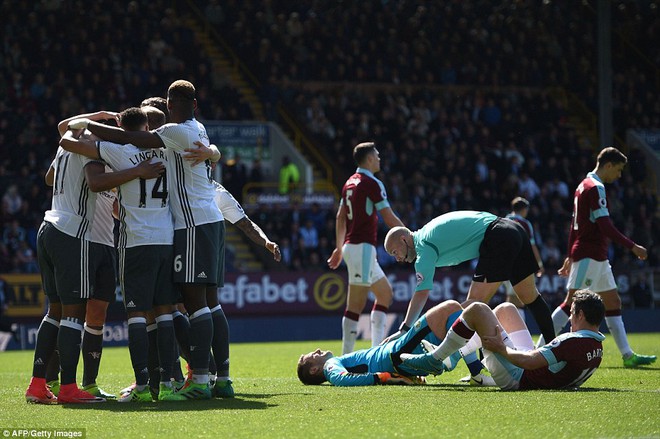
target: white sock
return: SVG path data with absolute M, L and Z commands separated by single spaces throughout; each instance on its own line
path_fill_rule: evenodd
M 208 384 L 209 382 L 209 376 L 206 372 L 206 374 L 194 374 L 192 375 L 192 379 L 193 383 L 198 384 Z
M 481 339 L 476 332 L 475 333 L 466 345 L 459 349 L 462 357 L 464 357 L 469 354 L 476 351 L 482 347 Z
M 386 322 L 387 316 L 385 312 L 378 310 L 372 310 L 370 315 L 372 347 L 379 345 L 385 337 L 386 327 Z
M 633 352 L 629 345 L 625 328 L 621 315 L 616 316 L 606 316 L 605 320 L 609 331 L 612 335 L 619 350 L 624 358 L 628 358 Z
M 344 316 L 342 319 L 342 356 L 353 351 L 354 347 L 357 337 L 358 321 L 348 318 Z
M 508 334 L 511 341 L 513 345 L 517 350 L 524 351 L 534 350 L 534 344 L 530 334 L 528 330 L 518 330 Z
M 442 343 L 432 352 L 433 357 L 438 360 L 443 360 L 453 353 L 466 345 L 472 337 L 468 338 L 463 337 L 455 332 L 453 327 L 448 331 L 446 336 Z M 461 320 L 461 323 L 468 329 L 474 331 L 465 322 Z

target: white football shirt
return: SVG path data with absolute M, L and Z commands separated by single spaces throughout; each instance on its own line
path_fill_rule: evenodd
M 83 156 L 65 151 L 62 147 L 58 147 L 56 155 L 52 164 L 54 171 L 53 195 L 51 209 L 45 212 L 44 220 L 53 224 L 59 231 L 80 239 L 90 239 L 90 226 L 91 220 L 94 216 L 97 194 L 90 190 L 86 181 L 83 169 L 92 160 Z
M 214 184 L 216 188 L 215 195 L 215 201 L 218 208 L 221 212 L 224 218 L 233 224 L 234 224 L 246 216 L 246 215 L 242 207 L 234 197 L 220 184 L 214 181 Z
M 169 173 L 166 165 L 166 172 L 157 178 L 146 180 L 138 178 L 122 184 L 118 189 L 119 211 L 119 217 L 120 223 L 118 248 L 128 248 L 144 245 L 171 245 L 173 241 L 173 223 L 169 205 L 168 179 Z M 166 152 L 165 148 L 151 149 L 142 149 L 130 144 L 120 145 L 105 141 L 98 141 L 97 145 L 100 157 L 115 171 L 132 168 L 148 158 L 153 162 L 167 162 Z
M 166 166 L 171 192 L 171 208 L 174 218 L 174 226 L 176 230 L 222 221 L 223 217 L 215 203 L 215 187 L 212 180 L 210 163 L 201 164 L 193 166 L 185 158 L 185 148 L 197 148 L 192 142 L 199 141 L 208 147 L 209 141 L 205 127 L 194 118 L 178 124 L 166 124 L 154 131 L 162 140 L 167 150 L 166 154 L 167 160 Z
M 114 227 L 113 212 L 113 205 L 117 195 L 111 190 L 97 193 L 95 210 L 93 220 L 91 224 L 91 230 L 90 241 L 109 246 L 114 247 L 114 236 L 113 231 Z M 113 172 L 107 166 L 105 172 Z

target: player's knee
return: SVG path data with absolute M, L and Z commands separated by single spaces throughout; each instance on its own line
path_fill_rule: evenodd
M 87 304 L 86 312 L 85 316 L 85 320 L 88 326 L 98 327 L 102 327 L 105 322 L 108 303 L 103 301 L 95 300 L 89 300 Z

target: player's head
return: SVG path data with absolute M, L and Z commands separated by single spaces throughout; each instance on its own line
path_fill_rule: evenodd
M 161 111 L 165 114 L 167 120 L 168 117 L 167 100 L 161 97 L 151 97 L 145 99 L 141 102 L 140 107 L 148 107 L 146 106 L 154 107 Z
M 512 200 L 511 204 L 513 212 L 522 216 L 526 218 L 530 204 L 528 200 L 522 197 L 517 197 Z
M 377 150 L 374 142 L 364 142 L 355 146 L 353 152 L 353 157 L 357 166 L 367 169 L 373 172 L 378 172 L 380 169 L 380 159 L 378 150 Z
M 192 114 L 196 107 L 196 91 L 194 86 L 191 82 L 184 80 L 176 80 L 169 86 L 167 94 L 167 105 L 171 116 L 173 119 L 176 112 L 179 116 L 184 115 L 188 116 Z
M 120 127 L 126 131 L 145 131 L 147 128 L 148 121 L 146 113 L 140 108 L 136 107 L 131 107 L 121 112 L 119 116 L 119 121 Z
M 141 108 L 143 112 L 147 115 L 148 121 L 148 129 L 151 130 L 157 129 L 166 123 L 166 116 L 164 112 L 159 109 L 155 107 L 149 106 L 142 106 Z
M 605 183 L 612 183 L 621 177 L 621 173 L 627 161 L 627 157 L 620 151 L 616 148 L 612 147 L 607 147 L 600 152 L 597 158 L 597 167 L 596 172 L 603 181 Z
M 604 318 L 605 316 L 605 307 L 602 298 L 597 294 L 587 289 L 583 289 L 576 292 L 573 297 L 573 303 L 571 309 L 571 325 L 573 325 L 573 318 L 579 318 L 581 313 L 582 313 L 587 323 L 594 326 L 599 326 Z
M 407 227 L 397 226 L 389 230 L 385 238 L 384 245 L 386 252 L 395 258 L 399 262 L 404 262 L 413 263 L 416 259 L 417 255 L 412 238 L 412 233 Z
M 334 355 L 329 351 L 322 351 L 318 348 L 317 350 L 300 356 L 297 366 L 297 373 L 300 380 L 303 384 L 310 385 L 317 385 L 327 381 L 323 372 L 323 368 L 326 361 Z

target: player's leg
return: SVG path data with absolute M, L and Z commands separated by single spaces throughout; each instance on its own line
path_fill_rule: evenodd
M 366 244 L 344 244 L 343 249 L 344 261 L 346 264 L 348 272 L 348 290 L 346 307 L 342 320 L 342 354 L 346 354 L 352 352 L 357 338 L 357 332 L 359 317 L 366 304 L 369 291 L 371 287 L 371 281 L 372 276 L 371 271 L 374 256 L 372 252 L 373 246 Z
M 213 387 L 213 395 L 217 397 L 233 397 L 234 393 L 229 373 L 230 366 L 229 347 L 229 327 L 228 322 L 218 298 L 218 287 L 215 285 L 207 288 L 207 301 L 211 309 L 214 331 L 212 348 L 217 370 L 216 373 L 215 383 Z
M 135 378 L 135 387 L 120 397 L 117 402 L 148 402 L 152 401 L 152 396 L 148 387 L 149 383 L 149 371 L 148 367 L 149 345 L 147 329 L 147 322 L 146 311 L 135 310 L 127 308 L 128 324 L 129 352 Z M 125 294 L 124 299 L 126 304 L 131 299 L 137 308 L 137 304 L 130 294 Z
M 381 277 L 372 284 L 371 288 L 376 298 L 370 317 L 371 331 L 372 347 L 380 344 L 386 336 L 386 330 L 387 312 L 392 302 L 393 293 L 392 288 L 387 278 L 383 273 Z M 382 269 L 376 264 L 379 272 L 382 273 Z
M 518 310 L 518 312 L 523 321 L 525 321 L 525 314 L 524 310 L 525 306 L 524 304 L 516 294 L 510 281 L 506 281 L 504 284 L 506 296 L 506 301 L 515 305 Z
M 524 321 L 520 316 L 517 307 L 512 304 L 505 303 L 496 307 L 493 311 L 503 330 L 507 332 L 514 346 L 520 350 L 532 350 L 534 347 L 533 341 L 528 329 Z
M 531 274 L 514 284 L 513 288 L 520 299 L 529 309 L 537 324 L 544 338 L 549 338 L 554 339 L 555 332 L 550 309 L 545 300 L 538 291 L 535 284 L 535 275 Z

